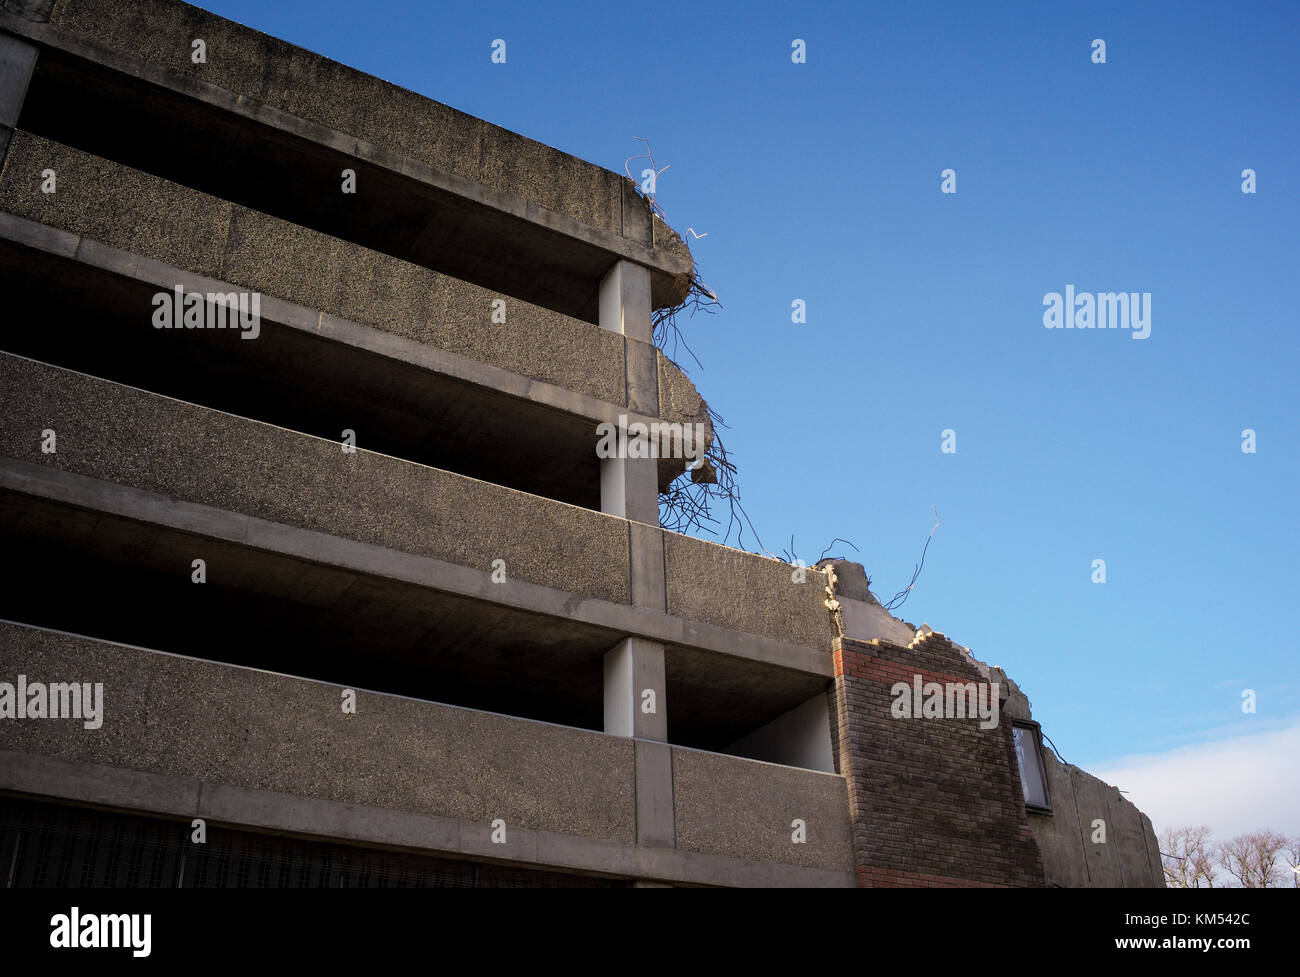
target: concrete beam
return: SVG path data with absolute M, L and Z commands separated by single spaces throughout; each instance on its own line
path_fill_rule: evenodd
M 824 606 L 827 575 L 813 568 L 797 568 L 778 559 L 760 556 L 705 540 L 666 531 L 663 535 L 668 613 L 744 632 L 762 631 L 775 626 L 782 634 L 799 635 L 795 643 L 828 650 L 838 634 L 830 612 Z M 720 598 L 720 582 L 726 597 Z

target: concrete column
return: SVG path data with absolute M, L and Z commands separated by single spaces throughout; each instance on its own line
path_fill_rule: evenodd
M 7 34 L 0 34 L 0 166 L 4 161 L 13 130 L 17 124 L 36 62 L 37 48 L 29 43 Z
M 668 744 L 638 740 L 635 745 L 635 764 L 637 844 L 660 847 L 676 847 L 675 814 L 672 769 L 672 750 Z
M 603 328 L 645 343 L 653 342 L 650 300 L 650 280 L 648 268 L 619 259 L 602 279 L 599 292 L 599 324 Z
M 606 513 L 658 527 L 658 485 L 655 459 L 601 458 L 601 510 Z
M 601 327 L 625 336 L 626 389 L 628 409 L 653 417 L 659 414 L 657 358 L 653 340 L 650 275 L 645 267 L 626 261 L 618 261 L 606 274 L 600 286 L 599 307 L 599 320 Z
M 667 743 L 664 645 L 638 638 L 627 638 L 606 654 L 604 662 L 604 725 L 606 732 L 635 738 L 637 845 L 675 847 L 675 819 L 671 748 Z M 653 458 L 614 458 L 601 460 L 601 511 L 629 520 L 630 587 L 633 606 L 666 610 L 665 568 L 662 532 L 659 526 L 657 460 Z M 657 359 L 653 338 L 649 270 L 627 261 L 617 261 L 602 280 L 599 293 L 599 326 L 624 336 L 626 393 L 629 411 L 653 418 L 659 415 Z
M 604 277 L 599 289 L 599 322 L 601 327 L 639 342 L 625 342 L 625 376 L 629 393 L 629 410 L 654 417 L 658 415 L 657 363 L 653 356 L 650 287 L 649 271 L 645 268 L 627 261 L 617 261 Z M 650 458 L 601 460 L 601 511 L 631 520 L 658 526 L 657 462 Z
M 601 458 L 601 511 L 632 521 L 630 545 L 632 568 L 631 585 L 634 605 L 665 610 L 663 545 L 658 516 L 658 477 L 656 458 Z M 650 417 L 658 417 L 658 380 L 656 351 L 652 344 L 651 298 L 649 270 L 628 261 L 617 261 L 602 279 L 599 294 L 599 326 L 625 336 L 625 365 L 629 410 Z
M 620 642 L 604 656 L 604 728 L 607 733 L 652 740 L 667 741 L 665 690 L 665 654 L 663 644 L 636 637 L 629 637 Z
M 627 364 L 628 410 L 659 417 L 659 357 L 654 354 L 654 313 L 650 306 L 650 270 L 629 261 L 617 261 L 601 280 L 601 327 L 624 335 L 624 360 Z
M 604 727 L 606 732 L 635 738 L 635 765 L 637 840 L 638 845 L 675 847 L 675 821 L 671 747 L 666 743 L 665 678 L 664 645 L 639 638 L 626 638 L 608 652 L 604 660 L 605 693 L 604 706 Z

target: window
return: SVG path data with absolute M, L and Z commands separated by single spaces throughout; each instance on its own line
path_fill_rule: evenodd
M 1028 809 L 1050 814 L 1051 808 L 1041 747 L 1041 730 L 1037 723 L 1013 723 L 1013 732 L 1024 801 Z

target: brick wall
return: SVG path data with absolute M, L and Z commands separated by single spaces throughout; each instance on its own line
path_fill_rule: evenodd
M 1009 718 L 1000 714 L 997 727 L 981 730 L 979 718 L 894 718 L 890 690 L 896 681 L 911 685 L 916 674 L 925 682 L 987 682 L 966 656 L 943 635 L 932 632 L 905 648 L 879 640 L 836 639 L 834 644 L 837 765 L 848 784 L 858 886 L 1044 886 L 1044 864 L 1027 822 Z

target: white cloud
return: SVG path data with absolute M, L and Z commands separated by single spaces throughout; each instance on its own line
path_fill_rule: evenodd
M 1269 828 L 1288 835 L 1300 835 L 1300 722 L 1286 727 L 1185 746 L 1159 753 L 1126 757 L 1088 772 L 1128 792 L 1124 795 L 1150 817 L 1157 832 L 1171 826 L 1208 824 L 1216 840 L 1222 841 L 1254 829 Z

